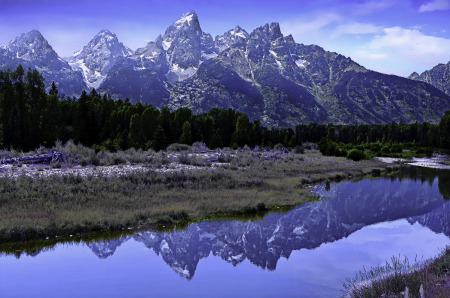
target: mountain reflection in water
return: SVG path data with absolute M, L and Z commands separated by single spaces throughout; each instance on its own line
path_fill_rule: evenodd
M 314 189 L 322 200 L 301 205 L 286 213 L 274 213 L 266 215 L 263 220 L 243 221 L 230 220 L 201 222 L 190 224 L 186 229 L 169 232 L 140 232 L 130 236 L 108 241 L 93 242 L 87 244 L 100 259 L 112 256 L 121 244 L 132 239 L 143 244 L 160 256 L 172 269 L 185 278 L 190 279 L 194 276 L 199 260 L 212 254 L 236 266 L 246 259 L 255 265 L 264 269 L 275 270 L 280 257 L 288 258 L 294 250 L 317 248 L 321 244 L 339 240 L 368 225 L 405 218 L 411 224 L 418 223 L 437 233 L 442 233 L 450 238 L 450 202 L 442 197 L 448 197 L 448 172 L 421 168 L 403 168 L 399 174 L 388 178 L 365 179 L 355 182 L 347 181 L 327 187 L 319 186 Z

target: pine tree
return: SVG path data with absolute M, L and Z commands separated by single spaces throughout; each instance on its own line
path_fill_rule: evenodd
M 248 142 L 249 128 L 250 125 L 248 116 L 245 114 L 240 114 L 236 122 L 236 128 L 234 136 L 234 141 L 238 146 L 242 147 Z
M 444 115 L 441 119 L 439 126 L 439 130 L 441 145 L 445 150 L 449 150 L 450 152 L 450 110 L 447 110 Z
M 142 128 L 141 123 L 141 116 L 137 113 L 132 116 L 130 120 L 129 137 L 129 142 L 130 146 L 136 148 L 136 149 L 144 147 L 143 146 Z
M 58 95 L 58 90 L 56 86 L 54 81 L 53 80 L 50 91 L 49 92 L 50 95 Z
M 166 148 L 168 144 L 166 136 L 164 130 L 161 125 L 159 125 L 156 130 L 153 137 L 153 141 L 151 143 L 152 150 L 159 151 Z
M 183 144 L 191 145 L 192 143 L 192 137 L 191 126 L 189 121 L 185 121 L 183 124 L 182 129 L 182 133 L 180 139 L 180 143 Z
M 220 148 L 224 147 L 224 145 L 221 132 L 220 129 L 217 129 L 214 133 L 211 139 L 211 141 L 209 147 L 213 149 Z

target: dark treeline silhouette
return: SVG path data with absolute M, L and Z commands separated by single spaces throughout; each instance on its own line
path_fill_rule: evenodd
M 427 123 L 413 124 L 340 125 L 311 123 L 307 125 L 299 125 L 294 128 L 268 128 L 261 125 L 259 120 L 251 121 L 247 115 L 231 109 L 213 108 L 208 113 L 194 114 L 186 107 L 172 111 L 166 107 L 159 109 L 151 105 L 142 103 L 132 104 L 127 100 L 114 100 L 108 95 L 101 96 L 94 88 L 90 93 L 85 92 L 78 98 L 60 98 L 54 81 L 48 94 L 45 91 L 44 79 L 38 71 L 30 69 L 26 72 L 20 64 L 15 70 L 0 71 L 0 145 L 4 147 L 31 150 L 41 145 L 52 146 L 57 139 L 65 142 L 71 139 L 78 143 L 98 149 L 118 150 L 132 147 L 137 148 L 160 150 L 173 143 L 191 144 L 198 141 L 203 142 L 210 148 L 226 147 L 259 146 L 270 147 L 280 143 L 286 146 L 296 146 L 306 142 L 334 142 L 358 144 L 374 142 L 385 143 L 413 143 L 426 147 L 438 148 L 441 144 L 446 148 L 449 142 L 450 113 L 446 113 L 441 122 L 441 127 Z
M 3 147 L 30 150 L 42 145 L 51 147 L 57 139 L 65 142 L 71 139 L 78 143 L 98 149 L 120 150 L 132 147 L 141 148 L 163 149 L 172 143 L 192 144 L 197 141 L 204 142 L 209 148 L 240 146 L 272 145 L 283 142 L 286 137 L 294 134 L 293 129 L 268 129 L 260 125 L 260 120 L 250 121 L 246 114 L 237 112 L 232 109 L 213 108 L 207 113 L 194 115 L 189 108 L 182 108 L 172 111 L 165 107 L 158 109 L 152 105 L 139 103 L 131 104 L 128 99 L 115 101 L 108 95 L 101 96 L 94 88 L 90 93 L 83 92 L 79 98 L 60 98 L 54 81 L 48 94 L 45 91 L 44 79 L 37 70 L 29 69 L 26 73 L 20 65 L 16 70 L 0 71 L 0 143 Z

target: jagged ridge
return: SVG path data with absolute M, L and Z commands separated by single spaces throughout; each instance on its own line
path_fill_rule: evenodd
M 434 86 L 448 95 L 450 95 L 450 61 L 446 64 L 439 64 L 430 70 L 425 71 L 419 75 L 419 74 L 415 72 L 411 74 L 408 78 L 411 79 L 428 83 Z
M 26 42 L 14 42 L 0 49 L 0 66 L 4 69 L 20 63 L 43 70 L 47 84 L 54 79 L 67 94 L 78 94 L 84 89 L 95 87 L 101 93 L 109 93 L 115 98 L 129 98 L 134 102 L 150 103 L 159 107 L 165 104 L 173 109 L 186 106 L 197 112 L 204 112 L 214 107 L 232 108 L 249 114 L 251 119 L 261 119 L 265 125 L 291 126 L 302 123 L 317 122 L 329 122 L 346 124 L 402 122 L 406 123 L 427 121 L 437 123 L 445 110 L 450 109 L 450 96 L 445 94 L 447 74 L 441 82 L 443 92 L 428 84 L 368 70 L 346 57 L 327 51 L 316 45 L 305 45 L 296 43 L 292 36 L 283 36 L 278 23 L 267 24 L 254 30 L 249 34 L 238 26 L 214 39 L 202 30 L 196 13 L 192 11 L 182 16 L 154 41 L 133 52 L 119 42 L 116 35 L 106 30 L 101 31 L 92 41 L 69 60 L 73 70 L 43 41 L 38 51 L 31 49 Z M 47 65 L 59 60 L 60 65 L 52 68 L 43 65 Z M 39 32 L 33 31 L 25 35 L 34 36 Z

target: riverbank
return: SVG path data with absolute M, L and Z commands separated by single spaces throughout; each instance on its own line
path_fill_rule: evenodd
M 134 230 L 151 225 L 168 225 L 212 217 L 235 216 L 282 209 L 317 199 L 312 194 L 308 186 L 322 182 L 354 178 L 393 170 L 396 166 L 373 160 L 355 162 L 345 158 L 322 156 L 317 150 L 308 150 L 301 155 L 284 151 L 260 152 L 243 150 L 214 159 L 203 153 L 194 154 L 174 153 L 169 154 L 159 153 L 144 162 L 135 163 L 129 162 L 113 166 L 76 166 L 63 164 L 56 166 L 37 165 L 29 166 L 22 165 L 14 166 L 8 171 L 3 168 L 0 177 L 0 242 L 20 241 L 34 239 L 51 239 L 100 231 Z
M 414 157 L 407 159 L 403 158 L 381 157 L 374 157 L 376 159 L 383 162 L 393 164 L 391 163 L 404 164 L 414 166 L 424 167 L 429 168 L 446 170 L 450 170 L 450 156 L 446 155 L 433 154 L 432 156 L 428 157 Z
M 385 266 L 380 266 L 361 271 L 354 279 L 348 279 L 348 281 L 344 286 L 346 294 L 345 297 L 449 297 L 450 293 L 450 246 L 447 246 L 438 256 L 420 263 L 416 262 L 411 265 L 407 258 L 402 260 L 394 256 L 389 263 L 387 261 Z

